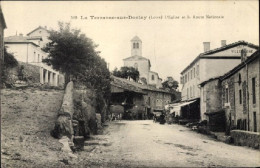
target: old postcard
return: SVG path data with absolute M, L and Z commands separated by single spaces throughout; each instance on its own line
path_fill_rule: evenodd
M 260 167 L 260 161 L 260 100 L 259 7 L 259 1 L 229 0 L 225 1 L 0 1 L 1 91 L 1 167 L 163 167 Z

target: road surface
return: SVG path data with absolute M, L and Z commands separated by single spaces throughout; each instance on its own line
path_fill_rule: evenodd
M 92 140 L 88 141 L 90 145 L 86 146 L 84 151 L 80 153 L 81 157 L 85 155 L 86 161 L 92 164 L 101 165 L 105 167 L 175 167 L 183 166 L 188 167 L 217 166 L 227 166 L 232 167 L 237 166 L 241 167 L 250 166 L 260 166 L 260 151 L 245 147 L 229 145 L 215 140 L 205 135 L 199 134 L 190 130 L 190 129 L 180 125 L 161 125 L 150 120 L 142 120 L 140 121 L 114 121 L 109 124 L 104 135 L 100 135 L 93 137 L 97 140 Z M 91 143 L 92 142 L 99 142 L 99 144 Z

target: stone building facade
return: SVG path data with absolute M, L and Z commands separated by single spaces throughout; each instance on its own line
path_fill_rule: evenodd
M 207 113 L 217 112 L 222 109 L 222 87 L 219 78 L 213 78 L 200 84 L 200 106 L 200 112 L 201 120 L 209 120 Z
M 260 94 L 259 90 L 260 86 L 259 87 L 260 59 L 260 55 L 258 50 L 250 57 L 244 60 L 236 67 L 222 77 L 221 76 L 222 86 L 222 107 L 226 110 L 226 114 L 228 122 L 231 128 L 234 127 L 243 130 L 251 131 L 256 132 L 260 132 L 260 108 L 259 103 Z
M 245 48 L 249 56 L 257 50 L 258 46 L 249 43 L 244 41 L 240 41 L 230 44 L 226 45 L 225 41 L 221 42 L 222 47 L 210 50 L 210 42 L 204 42 L 204 52 L 198 55 L 181 73 L 181 84 L 183 85 L 182 90 L 182 101 L 192 100 L 193 99 L 200 98 L 200 91 L 199 84 L 205 81 L 215 77 L 223 75 L 241 62 L 240 60 L 241 50 Z
M 164 90 L 155 88 L 147 85 L 143 85 L 129 80 L 113 76 L 112 77 L 111 87 L 112 97 L 112 104 L 115 105 L 120 105 L 124 106 L 125 110 L 125 112 L 130 110 L 136 113 L 142 114 L 144 118 L 151 118 L 154 112 L 163 112 L 165 105 L 169 104 L 171 100 L 171 93 L 168 92 Z
M 148 85 L 152 85 L 156 87 L 157 88 L 161 88 L 162 86 L 162 80 L 157 73 L 150 70 L 151 66 L 150 60 L 142 56 L 142 42 L 140 38 L 136 36 L 131 40 L 131 56 L 127 58 L 123 59 L 124 63 L 124 66 L 137 68 L 136 69 L 139 71 L 140 77 L 139 75 L 139 79 L 143 78 L 147 83 Z M 140 81 L 142 81 L 141 79 Z

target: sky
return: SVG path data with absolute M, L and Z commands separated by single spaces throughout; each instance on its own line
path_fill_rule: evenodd
M 70 22 L 72 27 L 81 29 L 82 32 L 100 46 L 96 50 L 101 51 L 101 55 L 109 64 L 109 69 L 120 68 L 123 64 L 123 59 L 131 56 L 131 46 L 130 40 L 137 35 L 142 41 L 143 48 L 142 52 L 142 56 L 151 60 L 151 70 L 156 71 L 163 80 L 170 75 L 179 82 L 180 76 L 180 72 L 197 56 L 203 52 L 203 42 L 210 42 L 210 49 L 219 48 L 222 40 L 226 40 L 228 44 L 241 40 L 243 40 L 259 46 L 259 1 L 149 1 L 90 1 L 86 2 L 82 1 L 61 1 L 57 2 L 49 1 L 23 1 L 19 2 L 11 1 L 1 1 L 3 11 L 7 25 L 5 32 L 5 37 L 21 33 L 26 34 L 39 26 L 47 26 L 48 29 L 57 29 L 58 25 L 58 21 Z M 140 17 L 135 19 L 91 19 L 91 16 L 100 17 Z M 217 18 L 206 18 L 206 15 L 213 16 L 217 16 Z M 81 20 L 81 16 L 85 18 Z M 169 15 L 171 19 L 167 18 Z

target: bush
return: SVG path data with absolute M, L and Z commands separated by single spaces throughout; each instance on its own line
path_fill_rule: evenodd
M 0 71 L 0 86 L 2 89 L 5 85 L 7 87 L 11 87 L 13 86 L 13 82 L 12 80 L 8 80 L 9 76 L 8 75 L 8 70 L 10 69 L 18 66 L 18 62 L 13 55 L 13 54 L 7 52 L 6 47 L 4 49 L 4 61 L 2 61 L 2 58 L 0 64 L 1 64 L 0 67 L 1 68 Z

